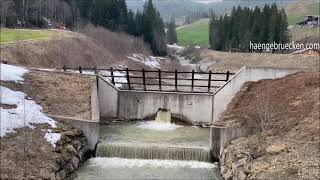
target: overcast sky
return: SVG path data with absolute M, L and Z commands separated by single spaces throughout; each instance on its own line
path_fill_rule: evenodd
M 223 1 L 221 0 L 193 0 L 193 1 L 206 4 L 214 2 Z

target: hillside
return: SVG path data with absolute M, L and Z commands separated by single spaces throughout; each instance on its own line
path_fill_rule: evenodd
M 320 27 L 295 27 L 291 29 L 290 28 L 291 41 L 293 41 L 297 43 L 305 43 L 303 44 L 310 43 L 319 43 L 320 41 Z
M 288 21 L 289 25 L 293 25 L 297 23 L 298 22 L 303 20 L 305 15 L 318 15 L 320 14 L 319 9 L 320 5 L 320 1 L 318 0 L 307 0 L 309 1 L 303 0 L 298 0 L 297 2 L 290 4 L 286 7 L 286 12 L 288 17 Z
M 228 71 L 236 72 L 244 66 L 253 67 L 270 67 L 291 68 L 304 68 L 316 70 L 319 70 L 320 66 L 319 56 L 306 56 L 286 54 L 280 54 L 258 53 L 236 53 L 222 52 L 211 50 L 205 49 L 200 51 L 200 56 L 203 62 L 212 62 L 208 68 L 214 71 L 218 71 L 223 72 Z
M 209 45 L 209 32 L 208 27 L 209 19 L 202 19 L 196 22 L 185 26 L 179 27 L 177 28 L 178 44 L 181 45 L 198 45 L 202 47 L 208 47 Z
M 224 149 L 221 156 L 221 171 L 226 179 L 232 177 L 238 179 L 268 179 L 272 180 L 299 179 L 319 179 L 319 147 L 319 110 L 320 100 L 319 94 L 320 76 L 319 72 L 298 73 L 274 80 L 263 80 L 256 82 L 247 82 L 235 97 L 224 114 L 221 123 L 232 122 L 236 122 L 252 129 L 252 134 L 246 138 L 239 138 L 234 140 L 228 145 Z
M 148 45 L 141 39 L 121 33 L 115 33 L 99 27 L 87 26 L 79 32 L 71 32 L 57 31 L 58 33 L 49 38 L 43 39 L 30 39 L 27 41 L 1 44 L 1 50 L 0 59 L 8 62 L 8 64 L 13 64 L 27 67 L 40 68 L 55 68 L 60 69 L 64 66 L 78 68 L 79 66 L 86 67 L 92 67 L 96 66 L 99 68 L 117 67 L 122 68 L 127 67 L 131 69 L 144 69 L 164 68 L 173 70 L 178 69 L 182 68 L 178 63 L 167 58 L 159 57 L 153 57 Z M 38 30 L 38 36 L 47 31 L 48 30 Z M 9 31 L 21 31 L 12 29 Z M 19 34 L 19 32 L 14 33 Z
M 278 5 L 283 7 L 292 2 L 292 0 L 249 0 L 251 1 L 243 0 L 152 0 L 155 6 L 165 20 L 170 20 L 171 17 L 182 18 L 180 17 L 186 16 L 190 14 L 190 12 L 206 12 L 211 8 L 217 15 L 221 15 L 230 12 L 234 6 L 248 6 L 252 7 L 257 6 L 263 6 L 264 4 L 268 4 L 277 3 Z M 131 9 L 134 11 L 141 10 L 145 1 L 143 0 L 126 0 L 129 9 Z
M 0 28 L 0 44 L 4 44 L 11 43 L 18 41 L 25 41 L 44 40 L 48 40 L 53 39 L 56 37 L 62 36 L 67 37 L 65 36 L 69 36 L 73 33 L 67 31 L 51 30 L 43 30 L 23 29 L 14 29 L 4 28 Z

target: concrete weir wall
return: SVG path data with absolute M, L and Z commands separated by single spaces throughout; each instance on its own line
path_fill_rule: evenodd
M 213 94 L 205 94 L 165 92 L 134 91 L 120 90 L 107 81 L 103 79 L 103 77 L 98 76 L 98 86 L 99 108 L 101 116 L 107 119 L 111 119 L 116 118 L 126 120 L 133 120 L 150 118 L 157 113 L 158 108 L 170 109 L 172 116 L 195 124 L 206 123 L 212 122 L 212 113 L 213 109 L 212 106 Z
M 82 130 L 87 139 L 88 143 L 88 147 L 92 150 L 95 150 L 96 144 L 97 144 L 99 140 L 100 130 L 100 119 L 99 104 L 98 97 L 97 80 L 96 76 L 91 76 L 92 80 L 91 89 L 91 118 L 85 119 L 79 119 L 72 117 L 61 116 L 53 115 L 47 115 L 50 117 L 69 124 L 74 127 L 79 129 Z
M 134 91 L 119 91 L 118 113 L 118 117 L 122 119 L 144 119 L 152 116 L 156 114 L 158 108 L 170 109 L 172 116 L 186 121 L 192 123 L 210 123 L 212 119 L 212 95 L 206 94 L 198 94 L 176 93 L 154 92 Z
M 220 155 L 222 149 L 224 145 L 230 142 L 230 141 L 239 137 L 243 137 L 247 136 L 248 132 L 248 129 L 244 127 L 216 127 L 212 126 L 214 127 L 210 127 L 210 148 L 212 151 L 213 157 L 216 159 L 218 159 Z
M 272 68 L 262 68 L 244 67 L 214 94 L 213 105 L 213 122 L 218 121 L 221 114 L 226 110 L 228 105 L 236 94 L 241 88 L 244 83 L 248 81 L 258 81 L 264 79 L 272 79 L 281 78 L 287 75 L 293 74 L 297 72 L 301 71 L 301 69 Z M 227 127 L 222 127 L 212 126 L 210 129 L 210 148 L 212 149 L 213 157 L 215 158 L 219 158 L 220 153 L 224 145 L 228 143 L 232 140 L 240 137 L 244 137 L 248 135 L 249 130 L 245 127 L 235 127 L 231 126 Z
M 97 76 L 98 92 L 99 104 L 99 108 L 100 116 L 103 117 L 109 117 L 113 118 L 117 117 L 118 113 L 118 88 L 117 88 L 112 84 L 102 78 L 101 76 Z
M 223 86 L 214 93 L 213 106 L 214 111 L 213 112 L 213 121 L 215 121 L 219 120 L 219 116 L 226 110 L 228 105 L 237 92 L 239 91 L 244 83 L 248 81 L 258 81 L 264 79 L 272 79 L 281 78 L 287 75 L 295 73 L 299 71 L 298 69 L 278 68 L 264 68 L 248 67 L 244 67 L 235 75 Z

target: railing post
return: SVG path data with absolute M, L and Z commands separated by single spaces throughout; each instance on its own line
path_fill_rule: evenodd
M 160 70 L 159 68 L 158 73 L 159 87 L 159 91 L 163 90 L 161 88 L 161 68 Z
M 146 86 L 145 75 L 145 71 L 143 67 L 142 72 L 143 81 L 144 91 L 146 91 Z
M 94 66 L 94 73 L 97 74 L 98 74 L 98 71 L 97 66 Z
M 192 70 L 192 79 L 191 90 L 193 93 L 194 89 L 194 70 Z
M 83 74 L 82 73 L 82 68 L 83 67 L 79 66 L 79 73 Z
M 66 67 L 67 66 L 63 65 L 63 68 L 62 68 L 64 72 L 66 71 Z
M 113 85 L 115 85 L 114 74 L 112 66 L 110 69 L 111 77 L 111 81 Z
M 227 71 L 226 80 L 227 82 L 229 79 L 230 73 L 231 72 Z
M 210 69 L 209 73 L 208 84 L 208 93 L 210 93 L 211 87 L 211 77 L 212 73 Z
M 179 90 L 178 89 L 178 87 L 177 76 L 178 76 L 177 69 L 175 71 L 175 91 Z
M 127 67 L 126 69 L 126 75 L 127 79 L 128 89 L 131 90 L 130 83 L 129 71 Z

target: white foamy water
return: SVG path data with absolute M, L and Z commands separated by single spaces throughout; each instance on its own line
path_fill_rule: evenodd
M 95 179 L 120 179 L 133 180 L 150 179 L 154 180 L 157 179 L 162 180 L 181 179 L 214 180 L 223 180 L 216 165 L 208 163 L 192 161 L 161 160 L 146 160 L 132 159 L 110 158 L 92 158 L 87 161 L 80 168 L 77 172 L 78 176 L 76 179 L 80 180 Z
M 204 162 L 194 161 L 189 161 L 169 160 L 159 160 L 133 159 L 113 158 L 107 158 L 98 157 L 90 159 L 89 160 L 89 167 L 96 166 L 104 168 L 112 167 L 113 168 L 130 168 L 137 167 L 142 168 L 140 167 L 159 168 L 198 168 L 203 169 L 203 168 L 207 169 L 210 168 L 214 168 L 218 167 L 214 164 Z
M 144 122 L 141 122 L 137 124 L 138 127 L 143 129 L 147 129 L 154 130 L 163 131 L 174 130 L 178 128 L 183 127 L 183 126 L 172 124 L 174 123 L 167 123 L 155 121 L 148 121 Z

